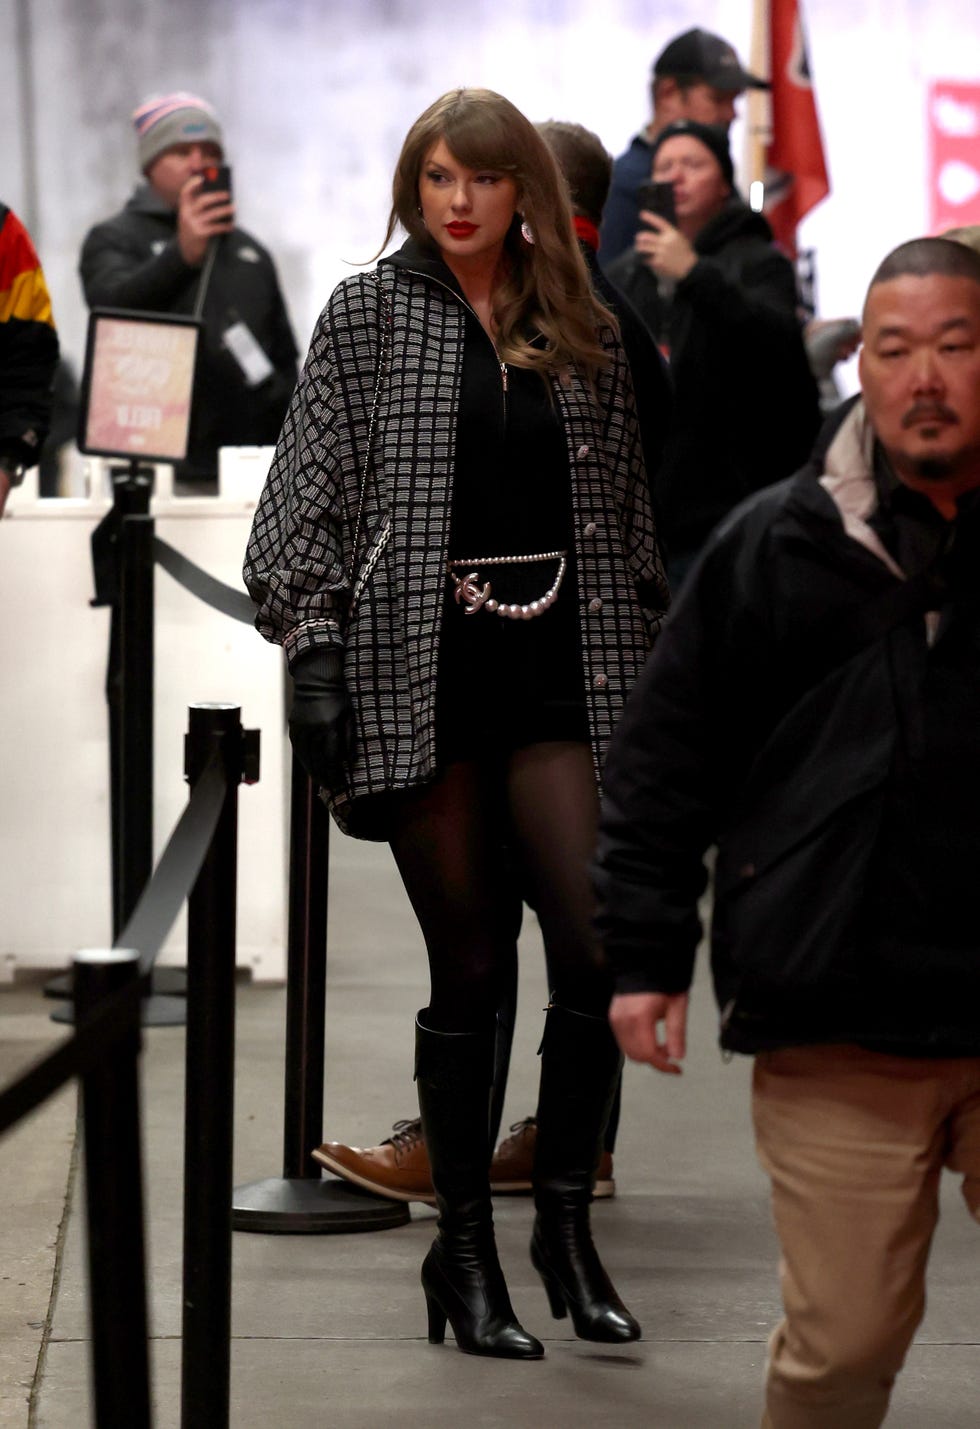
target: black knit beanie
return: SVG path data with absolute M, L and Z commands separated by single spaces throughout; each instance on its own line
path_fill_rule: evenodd
M 669 123 L 657 136 L 652 143 L 651 165 L 661 145 L 668 139 L 673 137 L 688 136 L 696 139 L 708 149 L 718 162 L 726 182 L 734 189 L 735 185 L 733 163 L 729 149 L 727 130 L 720 126 L 710 125 L 695 121 L 684 119 Z

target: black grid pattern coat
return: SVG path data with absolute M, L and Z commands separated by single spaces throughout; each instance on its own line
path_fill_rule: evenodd
M 290 663 L 317 647 L 341 646 L 354 715 L 346 786 L 325 791 L 340 827 L 359 836 L 385 837 L 378 796 L 422 784 L 436 773 L 435 707 L 438 645 L 446 577 L 456 426 L 464 348 L 465 306 L 454 290 L 410 266 L 408 245 L 395 259 L 339 284 L 319 320 L 254 519 L 243 572 L 258 609 L 256 626 L 266 638 L 282 644 Z M 597 379 L 595 396 L 574 371 L 553 384 L 569 450 L 587 707 L 597 774 L 614 723 L 652 645 L 667 606 L 667 590 L 657 546 L 626 360 L 613 332 L 602 335 L 612 361 Z

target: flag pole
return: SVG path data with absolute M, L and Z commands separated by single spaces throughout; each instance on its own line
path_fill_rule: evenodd
M 766 154 L 772 135 L 771 90 L 750 89 L 747 95 L 743 162 L 745 183 L 754 209 L 762 211 L 764 190 L 753 190 L 753 184 L 765 184 Z M 754 0 L 749 70 L 754 74 L 771 79 L 770 28 L 770 0 Z

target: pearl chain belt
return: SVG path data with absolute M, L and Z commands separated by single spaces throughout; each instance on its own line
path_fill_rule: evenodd
M 472 615 L 483 609 L 504 618 L 529 620 L 544 613 L 555 601 L 567 567 L 567 553 L 562 550 L 539 554 L 454 560 L 447 561 L 447 573 L 455 585 L 454 597 L 457 603 L 464 603 L 465 615 Z M 479 567 L 499 565 L 522 565 L 546 561 L 559 561 L 559 568 L 554 582 L 542 596 L 526 604 L 511 604 L 500 602 L 491 595 L 491 583 L 479 584 Z M 466 575 L 456 574 L 456 568 L 470 568 Z

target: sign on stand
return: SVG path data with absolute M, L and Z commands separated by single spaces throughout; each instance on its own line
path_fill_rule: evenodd
M 79 449 L 87 454 L 122 457 L 135 461 L 180 462 L 187 454 L 194 377 L 201 323 L 190 318 L 95 309 L 90 314 L 81 398 L 82 407 L 79 424 Z

